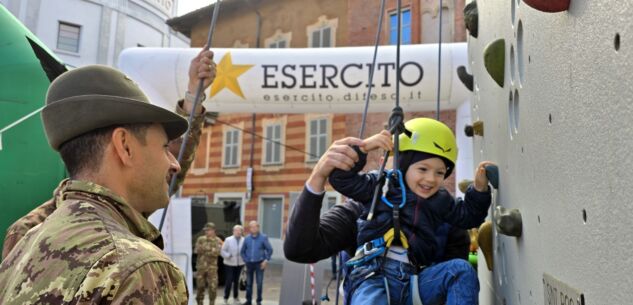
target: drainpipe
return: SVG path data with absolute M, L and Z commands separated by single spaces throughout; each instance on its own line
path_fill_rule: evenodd
M 254 167 L 254 153 L 255 143 L 256 121 L 256 113 L 252 113 L 252 125 L 251 132 L 252 130 L 251 138 L 250 157 L 250 161 L 249 168 L 247 172 L 247 199 L 251 199 L 253 189 L 254 189 L 253 185 Z M 255 47 L 258 48 L 260 47 L 261 25 L 262 18 L 260 13 L 257 9 L 252 0 L 248 0 L 248 1 L 256 15 L 256 42 Z

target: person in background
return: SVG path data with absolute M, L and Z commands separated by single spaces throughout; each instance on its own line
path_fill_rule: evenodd
M 214 223 L 208 222 L 203 229 L 205 234 L 199 237 L 196 242 L 195 249 L 195 253 L 197 254 L 196 275 L 196 300 L 198 305 L 203 305 L 204 295 L 204 289 L 208 286 L 209 292 L 210 305 L 214 305 L 217 293 L 218 277 L 218 259 L 222 246 L 222 240 L 216 236 Z
M 239 279 L 244 262 L 241 256 L 240 251 L 244 243 L 243 232 L 243 228 L 240 224 L 233 227 L 233 235 L 229 237 L 225 240 L 221 250 L 221 254 L 224 259 L 225 271 L 226 276 L 224 292 L 224 303 L 228 304 L 229 295 L 233 286 L 233 292 L 234 304 L 239 304 L 238 292 L 239 290 Z
M 257 305 L 260 305 L 262 301 L 263 283 L 263 274 L 268 262 L 271 258 L 273 250 L 268 238 L 265 234 L 259 232 L 259 224 L 255 221 L 250 221 L 249 226 L 250 234 L 246 237 L 240 253 L 246 265 L 247 275 L 246 302 L 242 305 L 251 305 L 252 303 L 253 277 L 255 274 L 257 282 L 257 297 L 256 301 Z

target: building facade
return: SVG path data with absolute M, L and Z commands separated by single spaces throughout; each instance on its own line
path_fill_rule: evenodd
M 77 67 L 89 64 L 101 64 L 116 66 L 119 54 L 123 49 L 131 47 L 187 47 L 190 41 L 186 36 L 171 29 L 165 24 L 165 20 L 175 16 L 177 9 L 177 0 L 58 0 L 54 1 L 38 0 L 0 0 L 4 6 L 36 35 L 68 65 Z
M 214 124 L 205 127 L 193 166 L 183 186 L 182 195 L 201 198 L 211 204 L 234 201 L 241 204 L 243 223 L 258 219 L 262 230 L 271 238 L 276 258 L 283 258 L 282 241 L 287 220 L 293 203 L 301 191 L 316 161 L 334 140 L 350 136 L 358 136 L 362 114 L 220 114 Z M 214 35 L 212 47 L 237 48 L 241 47 L 284 48 L 312 48 L 374 45 L 380 1 L 346 0 L 274 0 L 268 1 L 224 0 L 222 4 Z M 407 43 L 436 43 L 439 32 L 432 37 L 424 37 L 424 33 L 437 30 L 437 1 L 423 1 L 419 2 L 403 1 L 402 11 L 403 27 L 403 40 Z M 167 21 L 171 27 L 191 38 L 191 47 L 201 47 L 205 44 L 213 5 Z M 463 27 L 463 0 L 458 0 L 445 6 L 446 34 L 442 34 L 444 42 L 465 41 L 465 30 L 456 30 Z M 395 1 L 387 1 L 381 44 L 393 43 L 396 31 L 390 27 L 395 16 Z M 368 116 L 366 137 L 385 128 L 389 113 L 373 113 Z M 328 186 L 322 211 L 343 201 L 343 197 Z M 456 119 L 455 110 L 441 111 L 441 121 L 454 128 Z M 379 156 L 371 153 L 366 169 L 378 169 Z M 422 116 L 432 117 L 435 113 L 406 113 L 406 119 Z M 447 187 L 454 191 L 454 178 L 449 178 Z

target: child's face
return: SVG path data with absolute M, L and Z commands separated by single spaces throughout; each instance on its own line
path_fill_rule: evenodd
M 408 169 L 405 176 L 405 180 L 409 188 L 417 195 L 425 199 L 430 197 L 436 193 L 443 184 L 445 174 L 447 170 L 444 162 L 439 158 L 429 158 L 412 164 Z

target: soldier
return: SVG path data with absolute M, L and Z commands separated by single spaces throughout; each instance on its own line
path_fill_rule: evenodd
M 71 178 L 60 186 L 53 211 L 26 233 L 0 265 L 0 304 L 187 304 L 188 296 L 183 274 L 178 268 L 161 250 L 163 244 L 160 232 L 144 217 L 169 203 L 168 185 L 171 177 L 182 169 L 169 150 L 169 141 L 177 138 L 187 130 L 187 121 L 179 115 L 151 104 L 136 83 L 119 71 L 106 66 L 90 65 L 64 73 L 54 81 L 49 89 L 42 115 L 46 136 L 52 148 L 60 153 Z M 189 73 L 195 77 L 204 79 L 204 86 L 208 88 L 215 76 L 215 69 L 209 60 L 211 52 L 205 50 L 194 60 L 195 66 Z
M 2 259 L 3 261 L 16 244 L 26 233 L 30 229 L 43 222 L 46 217 L 54 212 L 56 208 L 55 203 L 60 191 L 69 180 L 65 178 L 53 192 L 53 197 L 36 208 L 23 217 L 18 220 L 7 229 L 2 250 Z M 204 121 L 205 110 L 200 102 L 195 110 L 193 122 L 191 123 L 190 130 L 182 161 L 180 162 L 181 170 L 178 174 L 176 191 L 181 184 L 194 159 L 196 149 L 198 145 Z M 212 61 L 212 52 L 205 51 L 191 61 L 189 75 L 189 92 L 195 92 L 199 79 L 198 70 L 205 65 L 214 64 Z M 185 99 L 178 101 L 176 109 L 177 113 L 187 118 L 193 109 L 194 99 L 194 95 L 190 93 L 185 95 Z M 170 142 L 170 150 L 173 155 L 178 155 L 181 139 Z
M 197 291 L 196 298 L 198 305 L 203 305 L 205 288 L 208 287 L 209 293 L 210 305 L 214 305 L 217 293 L 218 277 L 218 258 L 220 254 L 222 246 L 222 240 L 216 236 L 214 223 L 210 222 L 203 227 L 204 234 L 197 239 L 194 252 L 197 254 L 196 269 L 196 289 Z

